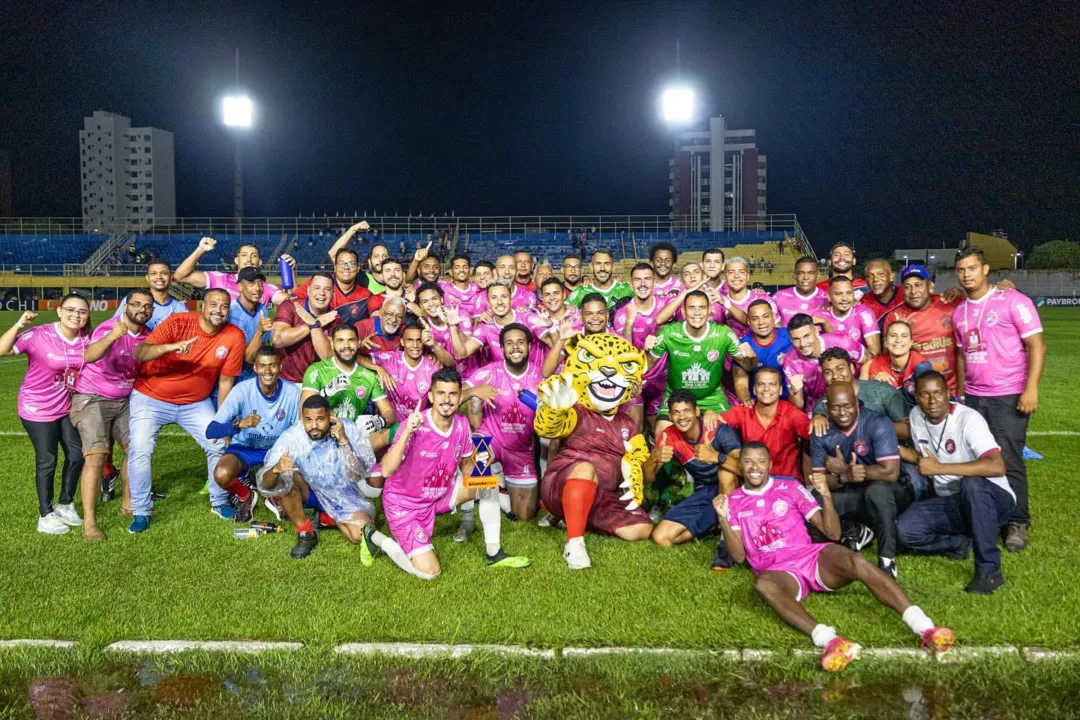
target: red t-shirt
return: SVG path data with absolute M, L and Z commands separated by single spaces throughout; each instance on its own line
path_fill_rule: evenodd
M 906 381 L 910 379 L 920 363 L 926 362 L 926 358 L 920 353 L 913 349 L 909 354 L 907 365 L 899 372 L 893 369 L 890 357 L 885 354 L 875 357 L 870 364 L 867 377 L 872 380 L 877 380 L 880 373 L 886 374 L 888 378 L 885 382 L 895 388 L 902 389 Z
M 912 326 L 913 349 L 919 352 L 925 360 L 929 361 L 935 370 L 942 373 L 948 381 L 950 393 L 957 394 L 955 374 L 956 352 L 952 328 L 952 314 L 959 301 L 955 303 L 946 303 L 938 296 L 934 296 L 931 302 L 921 310 L 916 311 L 906 304 L 901 305 L 887 316 L 884 322 L 883 332 L 887 332 L 888 325 L 894 320 L 906 319 Z
M 868 307 L 873 312 L 875 319 L 880 320 L 885 315 L 904 303 L 903 290 L 894 286 L 894 291 L 892 296 L 888 303 L 882 304 L 872 292 L 868 292 L 861 297 L 861 304 Z
M 170 316 L 157 325 L 144 342 L 156 345 L 172 343 L 197 338 L 186 354 L 170 353 L 141 365 L 134 383 L 134 390 L 160 401 L 178 405 L 192 404 L 208 398 L 216 385 L 220 376 L 240 377 L 243 367 L 243 359 L 246 343 L 243 331 L 230 323 L 212 335 L 204 332 L 201 326 L 201 314 L 197 312 L 184 312 Z
M 768 428 L 763 427 L 754 408 L 738 405 L 721 414 L 722 419 L 738 433 L 742 440 L 743 444 L 754 441 L 762 442 L 768 447 L 772 462 L 771 474 L 803 478 L 797 439 L 809 440 L 810 430 L 810 418 L 804 413 L 786 400 L 778 400 L 776 414 Z
M 310 335 L 290 346 L 277 348 L 282 360 L 280 376 L 284 379 L 293 382 L 302 382 L 304 374 L 310 365 L 319 359 L 316 354 Z M 308 324 L 296 313 L 296 303 L 304 301 L 304 308 L 311 312 L 306 301 L 290 300 L 278 307 L 277 312 L 274 318 L 274 324 L 283 323 L 292 328 Z M 336 320 L 321 330 L 328 336 L 337 324 Z M 312 330 L 312 332 L 319 332 L 320 330 Z
M 401 336 L 404 328 L 404 323 L 394 335 L 390 336 L 384 335 L 381 326 L 381 318 L 368 318 L 357 322 L 354 326 L 361 341 L 368 336 L 373 336 L 376 350 L 393 351 L 400 349 Z
M 864 294 L 869 292 L 868 285 L 864 279 L 860 277 L 854 277 L 852 280 L 853 288 L 856 290 L 862 289 Z M 831 278 L 818 282 L 817 286 L 818 288 L 827 292 L 829 290 Z
M 333 309 L 345 304 L 356 302 L 369 298 L 368 311 L 372 313 L 381 308 L 383 296 L 381 294 L 373 296 L 371 292 L 357 282 L 350 291 L 345 292 L 335 280 L 334 285 L 334 294 L 330 306 Z M 294 292 L 295 297 L 302 300 L 306 299 L 311 280 L 309 277 Z

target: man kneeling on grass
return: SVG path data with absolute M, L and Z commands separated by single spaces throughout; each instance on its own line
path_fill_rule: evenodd
M 816 646 L 824 648 L 820 665 L 827 671 L 843 670 L 860 653 L 861 646 L 837 635 L 835 629 L 819 623 L 807 613 L 801 602 L 811 591 L 830 592 L 857 580 L 865 585 L 879 602 L 901 615 L 905 623 L 921 638 L 923 647 L 935 654 L 943 654 L 951 648 L 955 638 L 951 629 L 936 626 L 920 608 L 912 603 L 894 580 L 864 557 L 840 545 L 830 543 L 812 544 L 805 522 L 811 523 L 831 540 L 839 539 L 840 524 L 824 473 L 813 473 L 811 480 L 822 501 L 820 506 L 809 491 L 794 479 L 770 475 L 771 461 L 767 447 L 758 441 L 743 444 L 739 459 L 745 484 L 727 496 L 719 493 L 713 501 L 726 544 L 735 563 L 746 561 L 756 574 L 755 589 L 786 623 L 809 635 Z
M 396 563 L 408 565 L 409 561 L 394 540 L 378 532 L 373 524 L 374 506 L 364 495 L 361 488 L 375 462 L 374 451 L 384 448 L 388 440 L 386 431 L 369 436 L 355 423 L 333 416 L 326 397 L 316 395 L 308 398 L 301 404 L 301 422 L 284 431 L 266 455 L 263 467 L 257 475 L 257 487 L 266 497 L 277 497 L 298 532 L 297 542 L 290 554 L 295 560 L 309 556 L 319 541 L 313 525 L 304 512 L 305 508 L 329 514 L 349 541 L 360 545 L 362 565 L 369 567 L 380 549 Z

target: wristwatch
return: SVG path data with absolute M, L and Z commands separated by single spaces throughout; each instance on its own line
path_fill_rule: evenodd
M 317 329 L 321 327 L 319 322 L 316 319 L 316 321 L 310 324 L 308 324 L 309 329 L 313 330 Z

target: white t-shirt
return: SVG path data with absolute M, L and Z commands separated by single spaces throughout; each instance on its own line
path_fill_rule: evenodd
M 944 421 L 936 425 L 930 423 L 920 408 L 916 406 L 910 414 L 911 436 L 917 450 L 921 455 L 924 449 L 931 451 L 941 463 L 963 463 L 975 461 L 993 452 L 1000 452 L 1000 447 L 996 442 L 984 418 L 976 410 L 954 403 Z M 936 495 L 943 497 L 959 493 L 962 475 L 934 475 L 933 479 Z M 1005 490 L 1015 499 L 1015 495 L 1005 476 L 985 478 Z

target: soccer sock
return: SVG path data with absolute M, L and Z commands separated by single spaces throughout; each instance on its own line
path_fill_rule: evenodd
M 501 530 L 501 519 L 502 511 L 499 504 L 499 493 L 496 488 L 477 491 L 477 497 L 480 519 L 483 529 L 486 551 L 489 556 L 496 554 L 501 548 L 500 534 Z
M 562 490 L 562 502 L 568 540 L 577 537 L 583 537 L 587 523 L 588 516 L 597 494 L 597 484 L 588 480 L 577 478 L 570 478 Z
M 319 511 L 319 520 L 320 524 L 324 527 L 336 527 L 337 525 L 336 521 L 327 513 L 323 511 Z
M 244 485 L 238 477 L 234 477 L 225 488 L 225 490 L 234 495 L 241 501 L 245 502 L 251 497 L 251 489 Z
M 902 619 L 916 635 L 922 636 L 923 633 L 934 627 L 932 620 L 916 605 L 910 605 L 902 614 Z
M 811 632 L 811 638 L 815 646 L 822 648 L 827 647 L 828 643 L 837 636 L 835 628 L 821 624 L 817 624 Z
M 461 516 L 460 525 L 464 527 L 468 527 L 471 530 L 475 525 L 474 509 L 475 505 L 475 501 L 469 501 L 459 506 L 459 515 Z
M 511 507 L 509 495 L 506 489 L 505 477 L 501 463 L 495 462 L 490 465 L 492 473 L 497 478 L 497 486 L 499 493 L 499 502 L 501 511 L 508 514 L 511 510 Z
M 314 530 L 311 520 L 305 520 L 305 522 L 301 524 L 295 526 L 297 533 L 309 532 L 313 532 Z
M 106 458 L 106 461 L 103 470 L 103 474 L 107 476 L 112 475 L 117 473 L 117 469 L 115 466 L 111 451 L 111 449 Z
M 376 545 L 400 568 L 406 572 L 415 575 L 420 576 L 425 574 L 418 572 L 398 543 L 391 537 L 387 536 L 376 530 L 371 536 Z

